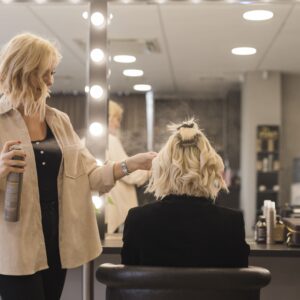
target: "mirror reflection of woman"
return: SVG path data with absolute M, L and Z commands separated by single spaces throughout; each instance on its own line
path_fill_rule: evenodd
M 144 184 L 148 179 L 150 174 L 149 171 L 137 170 L 118 181 L 114 187 L 109 193 L 110 201 L 107 201 L 105 215 L 108 233 L 112 233 L 117 230 L 121 230 L 129 209 L 138 205 L 137 193 L 136 192 L 135 185 L 140 186 Z M 119 104 L 111 100 L 109 102 L 109 136 L 108 159 L 113 161 L 120 160 L 126 160 L 128 156 L 125 151 L 118 136 L 123 114 L 123 108 Z
M 103 194 L 109 191 L 114 185 L 115 181 L 125 176 L 124 168 L 129 171 L 140 169 L 149 169 L 155 153 L 142 153 L 128 158 L 123 162 L 109 163 L 102 167 L 97 166 L 96 160 L 82 144 L 74 130 L 67 114 L 46 105 L 46 99 L 49 95 L 49 90 L 54 82 L 55 69 L 60 61 L 61 56 L 55 45 L 47 40 L 32 34 L 26 33 L 15 36 L 3 48 L 0 55 L 0 93 L 3 94 L 0 101 L 0 294 L 3 300 L 29 299 L 34 300 L 58 300 L 62 292 L 67 269 L 77 267 L 97 257 L 102 252 L 94 209 L 91 199 L 91 190 L 96 190 Z M 13 172 L 23 173 L 23 185 L 21 197 L 20 218 L 19 222 L 6 222 L 3 217 L 3 205 L 7 173 Z M 22 150 L 10 151 L 10 146 L 21 143 Z M 24 157 L 24 161 L 11 159 L 16 155 Z

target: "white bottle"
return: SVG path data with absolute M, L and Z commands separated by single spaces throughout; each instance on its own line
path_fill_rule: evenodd
M 267 203 L 266 223 L 267 229 L 267 240 L 266 238 L 267 244 L 273 244 L 274 242 L 274 231 L 276 219 L 276 215 L 275 202 L 271 201 Z
M 270 200 L 264 200 L 263 210 L 263 214 L 266 219 L 267 219 L 267 215 L 268 203 L 272 201 Z

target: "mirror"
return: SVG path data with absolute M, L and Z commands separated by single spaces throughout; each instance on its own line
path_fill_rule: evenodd
M 42 36 L 55 42 L 60 50 L 63 58 L 56 71 L 55 82 L 52 88 L 52 95 L 48 102 L 51 106 L 59 108 L 69 114 L 75 129 L 80 135 L 84 135 L 86 128 L 86 119 L 81 117 L 86 114 L 81 113 L 86 110 L 86 100 L 85 87 L 87 83 L 88 56 L 89 26 L 89 22 L 82 17 L 83 12 L 88 11 L 89 7 L 88 3 L 75 5 L 63 3 L 49 3 L 41 5 L 29 2 L 23 3 L 0 4 L 0 26 L 3 30 L 0 39 L 0 45 L 1 47 L 15 35 L 24 32 L 30 32 Z M 64 24 L 66 19 L 68 20 L 68 25 Z
M 159 150 L 168 135 L 165 129 L 168 122 L 179 122 L 194 115 L 214 145 L 223 157 L 227 167 L 225 174 L 231 187 L 231 192 L 222 203 L 236 208 L 240 207 L 244 210 L 247 233 L 253 235 L 252 228 L 262 200 L 270 198 L 277 202 L 278 207 L 291 200 L 292 196 L 290 190 L 293 183 L 293 159 L 299 155 L 300 144 L 297 137 L 296 127 L 300 106 L 297 97 L 300 91 L 297 86 L 300 82 L 300 67 L 298 63 L 300 50 L 300 4 L 293 1 L 275 2 L 260 4 L 252 4 L 248 1 L 237 3 L 206 1 L 198 3 L 180 3 L 175 2 L 155 3 L 135 3 L 131 4 L 109 3 L 109 15 L 111 20 L 108 30 L 108 45 L 111 56 L 123 54 L 135 55 L 136 61 L 130 64 L 116 63 L 113 58 L 109 64 L 111 74 L 109 81 L 111 88 L 111 98 L 123 105 L 125 111 L 122 126 L 121 138 L 126 151 L 130 154 L 146 150 L 146 115 L 145 94 L 134 91 L 133 86 L 141 83 L 150 84 L 154 93 L 155 105 L 154 150 Z M 278 125 L 280 133 L 278 153 L 267 156 L 273 162 L 267 172 L 263 172 L 256 166 L 262 159 L 256 146 L 257 125 Z M 242 15 L 249 10 L 269 10 L 273 12 L 273 18 L 265 21 L 246 21 Z M 256 47 L 256 54 L 239 56 L 231 54 L 233 47 Z M 142 77 L 127 77 L 123 75 L 124 69 L 141 69 L 144 73 Z M 265 183 L 260 181 L 260 176 L 269 176 Z M 275 159 L 278 166 L 273 168 Z

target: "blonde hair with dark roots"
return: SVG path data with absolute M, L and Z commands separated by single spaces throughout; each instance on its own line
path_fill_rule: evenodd
M 154 193 L 156 198 L 161 198 L 166 195 L 170 194 L 200 196 L 215 199 L 221 189 L 228 191 L 227 187 L 223 179 L 222 174 L 224 170 L 224 165 L 222 160 L 211 145 L 207 138 L 199 128 L 193 119 L 179 124 L 174 124 L 169 126 L 173 133 L 152 163 L 152 174 L 146 191 Z
M 38 112 L 42 121 L 45 116 L 45 107 L 46 99 L 49 95 L 48 88 L 43 79 L 43 76 L 48 69 L 53 66 L 57 66 L 61 59 L 61 55 L 55 45 L 49 41 L 38 36 L 28 33 L 23 33 L 12 38 L 2 49 L 0 55 L 0 92 L 9 98 L 14 108 L 23 107 L 25 115 L 32 115 Z

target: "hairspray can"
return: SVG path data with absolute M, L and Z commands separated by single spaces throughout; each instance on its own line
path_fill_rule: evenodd
M 5 220 L 9 222 L 17 222 L 19 219 L 20 206 L 21 194 L 23 178 L 23 173 L 18 173 L 12 172 L 8 174 L 7 179 L 5 194 L 4 201 L 4 220 Z M 20 150 L 22 149 L 20 145 L 14 145 L 9 149 L 12 150 Z M 24 157 L 20 156 L 15 156 L 11 159 L 16 160 L 24 160 Z

